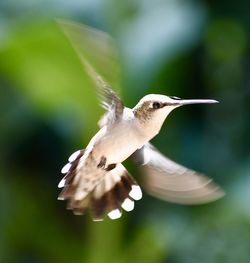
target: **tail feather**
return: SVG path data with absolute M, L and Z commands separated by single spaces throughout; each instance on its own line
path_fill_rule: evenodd
M 72 198 L 75 194 L 76 190 L 77 187 L 75 185 L 71 184 L 70 184 L 66 186 L 65 186 L 63 190 L 60 193 L 58 197 L 58 200 L 64 200 Z
M 67 209 L 72 210 L 75 215 L 81 215 L 85 214 L 88 210 L 89 203 L 90 201 L 90 197 L 88 196 L 82 200 L 79 201 L 79 200 L 70 199 L 68 202 L 67 207 Z
M 77 200 L 76 193 L 79 187 L 78 183 L 73 183 L 76 173 L 76 169 L 80 159 L 83 155 L 84 151 L 82 150 L 73 154 L 69 159 L 69 165 L 67 167 L 62 169 L 66 174 L 59 184 L 58 186 L 64 188 L 57 199 L 64 200 L 68 199 L 67 209 L 72 210 L 74 214 L 81 215 L 86 213 L 89 209 L 95 221 L 102 220 L 106 214 L 112 219 L 117 219 L 122 215 L 121 210 L 130 211 L 134 209 L 134 201 L 141 199 L 141 190 L 135 181 L 122 164 L 117 164 L 115 168 L 106 172 L 103 179 L 85 196 L 81 200 Z M 135 188 L 136 190 L 137 196 L 135 193 Z
M 119 181 L 115 181 L 111 186 L 110 188 L 104 187 L 102 187 L 103 191 L 102 194 L 97 197 L 96 196 L 95 191 L 100 190 L 97 188 L 99 188 L 107 182 L 112 175 L 111 172 L 113 173 L 116 172 L 115 169 L 108 173 L 103 181 L 94 191 L 93 195 L 92 196 L 92 201 L 91 208 L 94 220 L 99 220 L 104 217 L 105 214 L 109 214 L 112 210 L 120 209 L 125 200 L 129 198 L 129 193 L 130 193 L 132 189 L 132 185 L 138 185 L 135 181 L 131 176 L 125 169 L 122 165 L 123 169 L 123 173 L 119 176 Z
M 115 198 L 115 197 L 111 191 L 109 191 L 105 193 L 104 194 L 101 198 L 98 199 L 92 198 L 91 209 L 92 215 L 94 220 L 99 220 L 103 219 L 105 213 L 109 212 L 119 207 L 119 204 Z
M 113 191 L 116 198 L 119 202 L 120 203 L 121 203 L 127 198 L 130 191 L 132 187 L 125 187 L 122 181 L 121 179 L 121 181 L 117 183 L 114 187 L 112 191 Z
M 61 172 L 64 174 L 66 174 L 59 183 L 58 186 L 59 188 L 63 188 L 64 186 L 64 189 L 61 194 L 61 198 L 63 198 L 63 193 L 68 194 L 67 191 L 67 189 L 71 190 L 69 186 L 72 185 L 72 182 L 76 174 L 76 169 L 78 165 L 80 159 L 83 155 L 85 150 L 84 149 L 82 150 L 78 150 L 78 151 L 73 153 L 69 158 L 69 163 L 68 163 L 62 168 Z

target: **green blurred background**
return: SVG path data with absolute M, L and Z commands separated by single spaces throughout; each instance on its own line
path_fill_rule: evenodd
M 250 65 L 249 47 L 250 33 L 250 17 L 249 0 L 234 1 L 144 0 L 117 1 L 111 0 L 58 0 L 16 1 L 0 0 L 0 7 L 0 263 L 111 262 L 119 263 L 132 262 L 153 263 L 160 262 L 179 263 L 250 262 L 250 154 L 249 125 Z M 121 220 L 93 223 L 89 215 L 78 217 L 65 209 L 65 203 L 57 200 L 58 192 L 57 185 L 61 177 L 60 170 L 71 153 L 87 144 L 90 138 L 98 129 L 96 123 L 102 111 L 97 102 L 92 82 L 84 71 L 79 59 L 69 42 L 55 22 L 55 18 L 71 19 L 106 31 L 115 38 L 120 57 L 121 73 L 120 93 L 128 106 L 132 106 L 146 93 L 159 93 L 187 98 L 213 98 L 220 101 L 220 105 L 205 105 L 184 107 L 171 114 L 158 137 L 152 141 L 161 151 L 178 162 L 209 175 L 222 185 L 228 194 L 221 200 L 207 205 L 188 207 L 166 203 L 145 195 L 131 214 L 124 213 Z

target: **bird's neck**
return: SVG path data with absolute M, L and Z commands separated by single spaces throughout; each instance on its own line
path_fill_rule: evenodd
M 160 115 L 156 117 L 156 116 L 145 115 L 143 114 L 137 115 L 135 113 L 135 117 L 137 121 L 137 124 L 142 135 L 145 136 L 146 140 L 148 141 L 150 140 L 158 134 L 162 126 L 167 115 Z

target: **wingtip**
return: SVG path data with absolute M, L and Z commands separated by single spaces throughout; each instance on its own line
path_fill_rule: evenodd
M 217 197 L 215 200 L 218 200 L 226 196 L 226 193 L 222 188 L 218 187 L 216 191 Z

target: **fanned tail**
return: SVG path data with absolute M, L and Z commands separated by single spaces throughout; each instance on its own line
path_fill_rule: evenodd
M 84 150 L 80 150 L 71 155 L 69 162 L 61 171 L 66 174 L 60 182 L 58 186 L 60 188 L 64 188 L 57 199 L 62 200 L 68 200 L 67 208 L 73 211 L 74 214 L 81 215 L 86 213 L 86 211 L 90 210 L 94 221 L 99 221 L 104 219 L 106 213 L 110 219 L 117 219 L 121 217 L 122 213 L 122 209 L 128 212 L 134 210 L 134 201 L 138 200 L 142 198 L 142 192 L 139 186 L 122 164 L 117 164 L 113 170 L 105 171 L 104 176 L 87 194 L 84 198 L 80 199 L 76 198 L 76 193 L 78 189 L 79 185 L 73 183 L 77 172 L 77 168 L 80 158 L 84 155 Z
M 73 153 L 68 159 L 69 162 L 61 169 L 61 173 L 64 174 L 66 174 L 61 180 L 58 185 L 58 188 L 63 188 L 63 189 L 59 195 L 58 198 L 58 200 L 63 200 L 68 199 L 74 196 L 76 188 L 76 187 L 73 183 L 74 178 L 75 178 L 77 171 L 77 167 L 79 163 L 80 159 L 83 155 L 85 151 L 84 149 L 80 150 L 79 150 Z
M 122 214 L 122 209 L 128 212 L 134 210 L 134 201 L 142 199 L 142 192 L 139 186 L 133 178 L 128 172 L 122 164 L 118 164 L 114 169 L 110 171 L 106 174 L 104 179 L 98 184 L 92 193 L 91 198 L 91 208 L 94 220 L 102 220 L 104 215 L 108 214 L 109 218 L 114 219 L 120 218 Z

